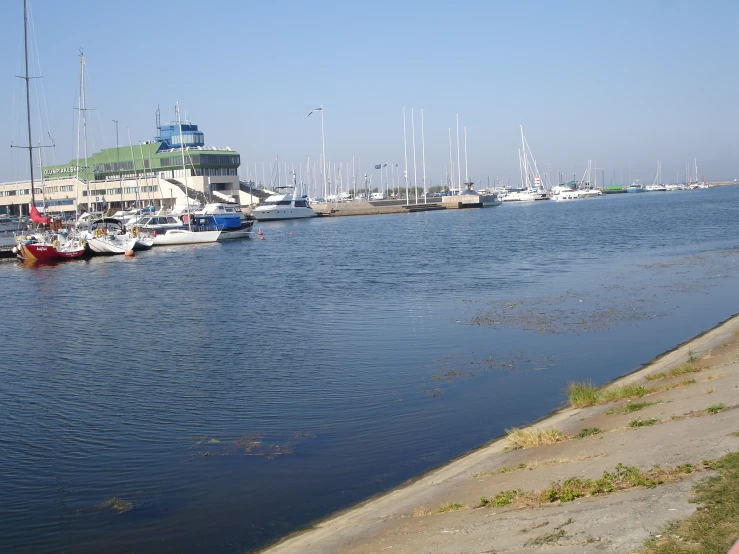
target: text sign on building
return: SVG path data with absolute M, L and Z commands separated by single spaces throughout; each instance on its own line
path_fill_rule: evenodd
M 76 173 L 83 168 L 76 166 L 71 166 L 67 167 L 48 169 L 44 169 L 43 174 L 47 176 L 66 173 Z

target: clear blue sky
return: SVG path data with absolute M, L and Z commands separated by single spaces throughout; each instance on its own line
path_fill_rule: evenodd
M 48 112 L 40 119 L 50 126 L 57 147 L 44 155 L 64 164 L 74 157 L 76 146 L 75 111 L 79 86 L 79 48 L 84 48 L 90 77 L 87 88 L 92 150 L 116 145 L 113 119 L 119 120 L 121 143 L 128 144 L 127 127 L 135 144 L 155 136 L 154 112 L 159 104 L 164 123 L 173 118 L 175 101 L 205 133 L 207 144 L 239 150 L 243 162 L 268 162 L 278 155 L 282 161 L 297 163 L 320 152 L 320 117 L 302 118 L 312 108 L 324 104 L 327 158 L 338 163 L 361 157 L 363 169 L 377 163 L 403 163 L 402 106 L 407 107 L 410 152 L 410 108 L 415 107 L 419 169 L 421 161 L 419 109 L 424 108 L 428 179 L 437 184 L 448 160 L 447 128 L 454 127 L 455 113 L 468 130 L 470 175 L 478 182 L 493 177 L 518 179 L 519 124 L 523 125 L 541 171 L 581 176 L 589 159 L 596 159 L 610 183 L 614 169 L 626 182 L 630 163 L 632 177 L 651 184 L 661 159 L 664 182 L 674 181 L 694 157 L 708 180 L 739 178 L 737 86 L 739 1 L 642 0 L 613 2 L 557 1 L 394 2 L 390 1 L 228 2 L 130 0 L 124 4 L 91 0 L 30 0 L 35 34 L 34 56 L 40 60 Z M 28 176 L 23 152 L 9 149 L 9 143 L 24 144 L 22 81 L 13 77 L 22 73 L 22 0 L 3 0 L 0 22 L 0 92 L 3 147 L 0 151 L 0 182 Z M 40 120 L 34 99 L 34 121 Z

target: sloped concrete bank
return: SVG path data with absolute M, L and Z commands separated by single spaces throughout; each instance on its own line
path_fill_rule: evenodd
M 272 554 L 307 552 L 317 553 L 430 552 L 632 552 L 639 549 L 647 538 L 660 534 L 668 522 L 687 518 L 697 507 L 689 501 L 694 483 L 712 472 L 707 463 L 739 448 L 739 315 L 734 317 L 608 385 L 612 387 L 645 387 L 640 396 L 584 408 L 565 408 L 539 421 L 526 429 L 556 437 L 554 443 L 514 450 L 509 437 L 500 438 L 398 488 L 334 516 L 285 539 L 264 551 Z M 553 483 L 562 484 L 573 478 L 594 481 L 629 470 L 647 477 L 648 487 L 637 484 L 607 492 L 552 500 Z

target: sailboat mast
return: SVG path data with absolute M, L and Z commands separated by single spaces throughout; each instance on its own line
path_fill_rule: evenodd
M 81 96 L 83 127 L 84 161 L 85 159 L 85 179 L 87 187 L 88 208 L 88 212 L 91 212 L 91 204 L 90 195 L 88 158 L 87 137 L 86 106 L 84 83 L 84 79 L 85 63 L 84 54 L 80 51 L 81 67 Z
M 459 116 L 460 115 L 456 114 L 456 130 L 457 152 L 457 158 L 458 180 L 458 184 L 459 190 L 461 193 L 461 172 L 460 153 L 459 130 Z
M 427 196 L 426 175 L 425 152 L 425 144 L 424 121 L 424 113 L 422 108 L 421 111 L 421 120 L 422 142 L 422 156 L 423 176 L 424 198 L 424 204 L 427 203 Z
M 451 128 L 448 128 L 449 153 L 450 159 L 449 174 L 450 194 L 454 186 L 453 170 L 454 168 L 453 162 L 452 147 L 451 132 Z
M 525 180 L 523 184 L 527 190 L 530 188 L 529 183 L 528 166 L 528 162 L 526 150 L 526 146 L 524 134 L 523 130 L 522 125 L 520 125 L 522 144 L 523 157 L 522 160 L 522 173 Z
M 184 144 L 181 120 L 179 103 L 176 103 L 176 112 L 180 135 L 180 141 L 181 157 L 185 187 L 186 201 L 186 207 L 188 218 L 188 230 L 192 231 L 191 217 L 190 210 L 189 195 L 187 175 L 185 161 Z
M 403 107 L 403 114 L 404 122 L 403 126 L 404 138 L 404 175 L 405 179 L 406 199 L 406 204 L 409 205 L 408 177 L 408 171 L 407 148 L 407 141 L 406 120 L 406 116 L 405 107 Z
M 412 135 L 413 157 L 414 180 L 415 202 L 418 205 L 418 198 L 417 175 L 416 152 L 415 133 L 414 112 L 414 108 L 412 108 Z
M 466 125 L 464 128 L 464 139 L 465 161 L 465 183 L 469 182 L 468 171 L 468 163 L 467 142 L 467 136 Z
M 28 68 L 28 42 L 27 33 L 28 29 L 27 6 L 27 0 L 24 0 L 24 36 L 25 58 L 25 77 L 27 109 L 27 122 L 28 138 L 29 160 L 30 174 L 31 198 L 32 206 L 35 206 L 34 176 L 33 157 L 33 149 L 31 125 L 30 102 L 30 80 Z

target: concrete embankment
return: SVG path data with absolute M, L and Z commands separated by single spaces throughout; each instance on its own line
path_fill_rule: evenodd
M 697 509 L 690 501 L 693 484 L 713 472 L 708 461 L 739 450 L 739 317 L 735 317 L 609 385 L 608 390 L 631 390 L 634 396 L 583 408 L 565 408 L 532 425 L 522 435 L 555 437 L 550 444 L 511 449 L 513 435 L 495 441 L 397 489 L 330 518 L 265 550 L 270 553 L 469 552 L 632 552 L 642 547 L 646 539 L 661 535 L 669 521 L 685 519 Z M 581 482 L 604 480 L 602 492 L 565 495 L 563 484 L 574 477 Z M 622 487 L 616 483 L 619 475 L 627 474 L 638 479 Z
M 441 209 L 441 203 L 436 199 L 430 199 L 426 204 L 422 200 L 416 205 L 413 201 L 409 204 L 408 205 L 404 199 L 400 200 L 366 201 L 358 201 L 335 203 L 317 203 L 311 204 L 312 209 L 321 216 L 339 216 L 372 215 L 400 213 L 406 213 L 428 209 Z

